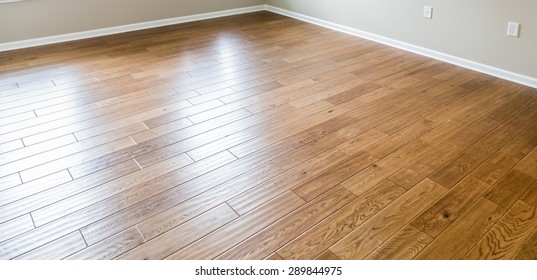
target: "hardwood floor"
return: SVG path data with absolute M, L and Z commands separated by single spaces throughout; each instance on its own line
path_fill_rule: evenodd
M 260 12 L 53 45 L 0 53 L 0 259 L 537 259 L 537 90 L 268 12 Z

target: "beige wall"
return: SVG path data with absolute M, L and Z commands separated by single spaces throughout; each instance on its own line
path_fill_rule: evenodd
M 156 20 L 225 10 L 264 4 L 265 0 L 28 0 L 28 1 L 4 4 L 0 4 L 0 44 L 10 42 L 98 29 Z
M 378 0 L 268 0 L 266 4 L 314 17 L 430 49 L 535 78 L 537 78 L 537 0 Z M 517 39 L 506 36 L 507 24 L 509 20 L 521 23 L 521 37 Z M 422 18 L 423 5 L 434 6 L 433 19 L 429 20 Z

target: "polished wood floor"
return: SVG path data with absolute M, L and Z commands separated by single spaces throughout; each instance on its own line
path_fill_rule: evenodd
M 268 12 L 261 12 L 41 47 L 0 53 L 0 259 L 537 259 L 537 90 Z

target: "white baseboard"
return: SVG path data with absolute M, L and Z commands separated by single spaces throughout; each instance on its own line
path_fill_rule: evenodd
M 531 87 L 537 88 L 537 78 L 532 77 L 516 73 L 480 63 L 451 55 L 425 48 L 396 40 L 338 24 L 312 17 L 283 9 L 269 5 L 265 5 L 265 10 L 286 16 L 331 29 L 349 34 L 404 50 L 452 64 L 476 71 L 500 78 Z
M 256 6 L 220 11 L 200 14 L 180 17 L 153 21 L 132 24 L 107 28 L 93 30 L 67 34 L 32 39 L 5 43 L 0 43 L 0 52 L 45 45 L 64 42 L 103 36 L 127 32 L 159 27 L 176 24 L 196 21 L 221 17 L 265 10 L 265 5 Z

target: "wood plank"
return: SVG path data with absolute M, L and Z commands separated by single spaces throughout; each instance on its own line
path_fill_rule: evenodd
M 410 189 L 426 178 L 435 171 L 450 161 L 458 155 L 461 149 L 457 146 L 448 142 L 443 142 L 425 154 L 420 158 L 406 167 L 402 169 L 390 177 L 390 180 L 407 189 Z
M 352 191 L 357 195 L 359 195 L 376 184 L 381 182 L 391 176 L 402 168 L 406 166 L 422 156 L 435 146 L 436 142 L 440 139 L 445 139 L 460 130 L 460 124 L 453 122 L 446 122 L 429 133 L 414 140 L 402 148 L 398 150 L 350 178 L 342 183 L 342 185 Z
M 499 181 L 502 177 L 508 173 L 520 160 L 519 159 L 500 150 L 500 151 L 495 154 L 487 160 L 480 166 L 473 171 L 470 175 L 490 185 L 492 185 Z
M 389 181 L 385 181 L 346 205 L 341 209 L 318 224 L 314 226 L 305 233 L 289 243 L 277 251 L 279 255 L 286 259 L 312 259 L 326 250 L 352 231 L 371 218 L 402 195 L 406 190 Z
M 186 246 L 238 217 L 235 212 L 225 204 L 223 204 L 165 233 L 151 240 L 119 257 L 119 259 L 146 259 L 162 259 L 185 247 Z
M 18 173 L 14 173 L 16 174 L 13 174 L 0 178 L 0 191 L 6 190 L 8 189 L 16 186 L 22 184 L 22 182 Z
M 435 238 L 451 224 L 455 221 L 473 204 L 490 188 L 490 185 L 472 177 L 467 177 L 452 188 L 443 196 L 438 200 L 426 208 L 426 210 L 413 220 L 411 224 L 421 231 L 434 238 Z
M 537 146 L 534 150 L 521 160 L 519 164 L 515 167 L 515 169 L 525 173 L 526 174 L 533 177 L 537 179 Z
M 35 113 L 32 111 L 28 111 L 30 112 L 27 112 L 2 118 L 0 118 L 0 126 L 4 126 L 3 130 L 8 125 L 20 122 L 32 119 L 36 117 Z M 0 149 L 1 152 L 4 149 Z
M 365 152 L 361 152 L 333 166 L 306 182 L 292 189 L 297 194 L 305 200 L 310 201 L 321 194 L 332 188 L 373 163 L 378 159 Z
M 371 260 L 411 260 L 431 242 L 434 239 L 411 225 L 407 225 L 370 254 L 366 259 Z
M 146 153 L 141 156 L 137 157 L 137 161 L 144 165 L 153 163 L 157 160 L 162 160 L 178 154 L 180 154 L 203 145 L 217 140 L 234 132 L 243 131 L 244 125 L 249 126 L 253 125 L 252 129 L 260 133 L 266 131 L 266 127 L 269 123 L 267 119 L 256 115 L 254 119 L 246 118 L 222 126 L 218 124 L 212 124 L 218 126 L 209 131 L 195 132 L 193 137 L 192 130 L 196 131 L 201 128 L 205 131 L 206 127 L 200 127 L 192 126 L 193 129 L 188 128 L 163 136 L 141 145 L 132 151 L 128 150 L 115 154 L 111 155 L 91 164 L 102 165 L 101 161 L 110 162 L 110 158 L 114 158 L 115 160 L 132 157 L 132 153 Z M 278 117 L 270 120 L 270 123 L 275 122 L 279 125 L 284 125 L 292 121 L 295 117 L 299 119 L 330 106 L 325 102 L 319 102 L 299 112 Z M 153 152 L 147 152 L 148 149 Z
M 443 185 L 450 188 L 480 165 L 491 156 L 499 150 L 529 125 L 526 121 L 518 118 L 513 118 L 471 146 L 463 153 L 452 161 L 431 175 L 430 178 Z
M 522 196 L 521 200 L 526 203 L 532 206 L 537 208 L 537 182 L 532 186 L 530 187 L 526 193 Z
M 126 137 L 110 142 L 76 153 L 71 153 L 70 155 L 55 160 L 51 160 L 43 164 L 26 169 L 19 173 L 23 182 L 28 182 L 47 175 L 60 170 L 69 168 L 84 162 L 89 161 L 100 156 L 135 145 L 131 138 Z M 43 157 L 43 161 L 48 160 Z
M 329 250 L 326 250 L 326 251 L 319 255 L 316 259 L 317 260 L 342 260 L 339 257 Z
M 131 135 L 131 138 L 137 143 L 141 143 L 175 131 L 177 131 L 190 126 L 194 124 L 187 118 L 183 118 L 169 123 L 164 125 L 138 132 Z M 141 123 L 147 127 L 147 125 L 143 122 Z
M 18 260 L 56 260 L 65 258 L 70 255 L 78 251 L 83 249 L 87 246 L 79 231 L 76 231 L 72 233 L 37 248 L 31 251 L 16 258 Z
M 168 257 L 167 259 L 181 260 L 214 259 L 231 248 L 233 244 L 238 244 L 295 210 L 306 203 L 306 202 L 292 192 L 286 192 L 280 196 L 253 210 L 214 232 Z
M 31 216 L 27 214 L 6 222 L 0 223 L 0 242 L 4 241 L 23 233 L 32 229 L 34 229 L 34 225 Z
M 487 118 L 483 118 L 466 127 L 459 133 L 451 137 L 446 141 L 457 146 L 463 149 L 468 147 L 478 141 L 498 127 L 500 123 Z
M 332 149 L 279 175 L 279 176 L 272 178 L 229 200 L 226 202 L 240 215 L 246 213 L 276 196 L 286 191 L 315 176 L 321 172 L 326 168 L 338 163 L 345 159 L 348 156 L 336 149 Z M 363 159 L 369 164 L 377 160 L 367 154 Z
M 28 157 L 12 162 L 3 165 L 4 169 L 0 170 L 0 174 L 8 173 L 10 169 L 21 170 L 26 170 L 35 167 L 39 169 L 40 165 L 50 162 L 54 160 L 59 160 L 65 157 L 67 162 L 71 159 L 75 159 L 77 157 L 72 154 L 82 153 L 81 155 L 92 153 L 86 152 L 94 147 L 97 151 L 101 148 L 105 150 L 108 148 L 114 148 L 116 143 L 117 147 L 128 145 L 135 145 L 129 138 L 123 138 L 111 143 L 105 144 L 101 143 L 95 139 L 89 139 L 53 149 Z M 62 170 L 55 167 L 55 171 Z M 33 176 L 28 177 L 35 179 Z M 53 173 L 51 172 L 47 174 Z
M 283 260 L 282 258 L 275 253 L 271 255 L 268 257 L 264 259 L 266 260 Z
M 67 170 L 63 170 L 29 183 L 26 183 L 22 185 L 2 191 L 0 193 L 0 206 L 2 206 L 10 203 L 38 193 L 57 186 L 72 180 L 71 176 Z
M 26 147 L 9 152 L 4 153 L 0 155 L 0 164 L 5 164 L 38 154 L 44 152 L 77 142 L 77 139 L 71 134 L 64 136 L 47 141 L 34 145 Z
M 481 198 L 474 204 L 443 232 L 422 251 L 416 257 L 416 259 L 425 260 L 454 259 L 462 259 L 482 237 L 486 235 L 489 230 L 496 224 L 503 215 L 504 212 L 500 206 L 484 198 Z
M 145 219 L 159 213 L 161 215 L 174 206 L 179 203 L 189 199 L 196 194 L 203 191 L 202 187 L 195 188 L 196 183 L 203 182 L 207 183 L 207 181 L 199 180 L 194 179 L 201 178 L 208 173 L 217 173 L 215 171 L 236 159 L 227 152 L 213 156 L 203 161 L 194 163 L 143 183 L 131 191 L 126 191 L 118 194 L 85 208 L 84 212 L 88 215 L 103 217 L 98 221 L 81 229 L 87 243 L 90 245 L 94 244 L 120 231 L 136 225 Z M 184 219 L 191 217 L 183 212 L 181 217 Z M 172 226 L 172 223 L 168 222 L 167 225 Z M 163 230 L 166 228 L 159 228 Z
M 355 198 L 353 194 L 343 188 L 339 187 L 305 205 L 289 215 L 275 223 L 261 232 L 251 237 L 217 258 L 218 259 L 260 259 L 268 256 L 278 248 L 287 243 L 304 232 L 309 228 L 333 213 Z
M 141 170 L 137 171 L 128 175 L 106 183 L 91 189 L 32 212 L 36 225 L 42 225 L 66 214 L 81 209 L 94 203 L 103 200 L 108 197 L 134 187 L 150 180 L 161 176 L 167 173 L 192 163 L 192 160 L 183 154 L 162 162 L 163 163 Z
M 512 259 L 515 255 L 522 244 L 531 234 L 537 227 L 537 213 L 536 208 L 526 204 L 525 202 L 518 201 L 490 230 L 465 257 L 465 259 L 471 259 L 490 260 L 494 259 L 499 260 Z
M 518 159 L 522 159 L 528 155 L 531 151 L 537 147 L 537 123 L 535 123 L 524 131 L 516 138 L 512 140 L 512 141 L 502 148 L 502 151 L 508 154 L 513 156 Z
M 19 149 L 24 148 L 24 144 L 21 139 L 16 139 L 18 140 L 15 140 L 7 142 L 0 144 L 0 154 L 2 154 L 7 153 L 11 151 L 15 151 Z
M 143 244 L 144 240 L 136 228 L 130 228 L 113 236 L 80 251 L 68 257 L 71 260 L 107 260 L 115 258 Z
M 95 103 L 101 108 L 113 105 L 119 103 L 120 103 L 134 99 L 138 99 L 138 98 L 152 94 L 150 91 L 146 90 L 139 90 L 141 91 L 136 91 L 131 93 L 125 94 L 119 96 L 106 99 L 96 102 Z
M 519 260 L 537 260 L 537 230 L 536 230 L 521 247 L 515 256 L 514 259 Z
M 0 221 L 5 221 L 46 206 L 55 202 L 69 197 L 88 190 L 107 182 L 111 181 L 140 169 L 138 165 L 133 161 L 129 161 L 90 175 L 61 185 L 55 186 L 46 190 L 10 203 L 0 207 Z M 38 180 L 33 182 L 38 182 Z
M 486 198 L 493 202 L 507 209 L 511 208 L 534 183 L 536 179 L 526 174 L 515 169 L 511 171 L 489 190 L 484 196 Z
M 413 188 L 404 194 L 373 217 L 351 232 L 329 249 L 342 259 L 363 259 L 375 250 L 380 245 L 386 241 L 413 219 L 415 214 L 420 212 L 446 192 L 445 188 L 429 180 L 425 180 L 419 185 Z

